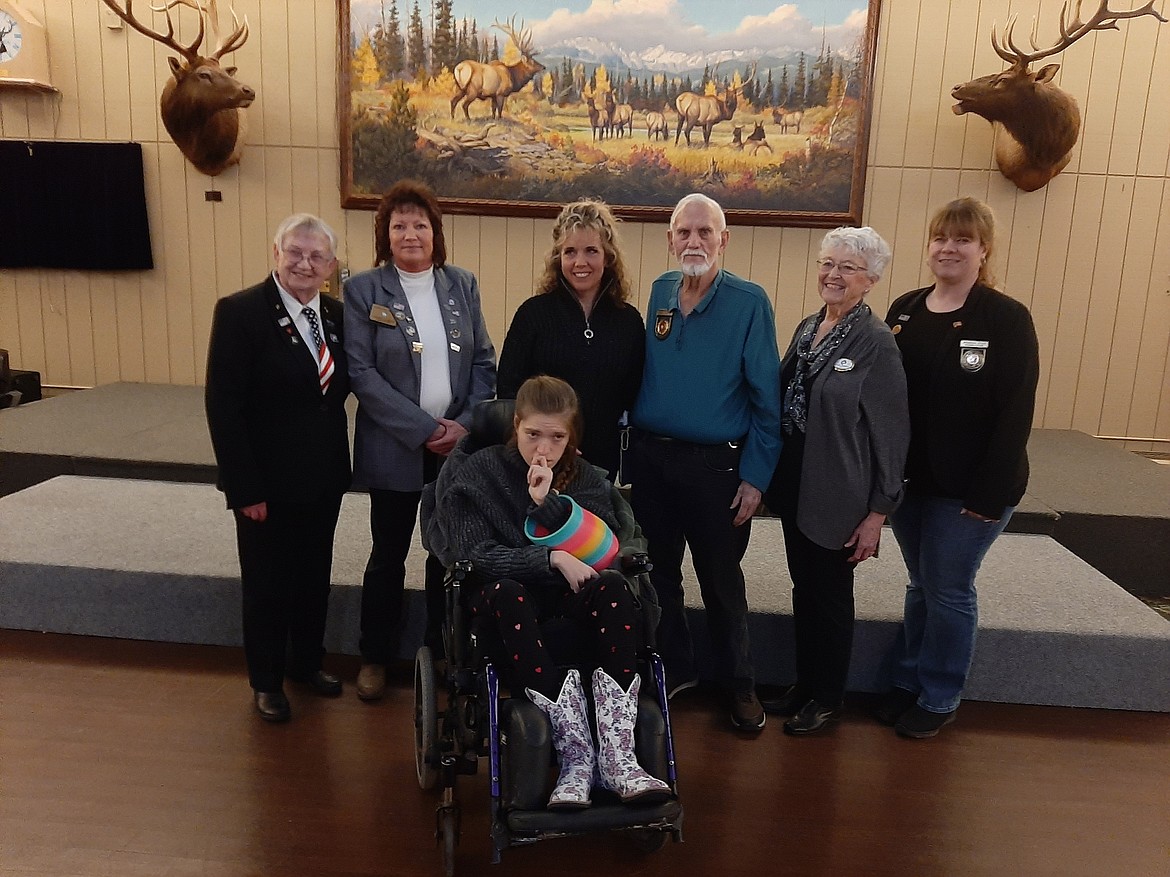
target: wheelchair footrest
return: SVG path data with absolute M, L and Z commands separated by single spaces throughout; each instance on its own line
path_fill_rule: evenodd
M 544 810 L 511 810 L 505 816 L 508 829 L 515 834 L 540 834 L 544 833 L 573 834 L 604 830 L 660 827 L 665 830 L 681 827 L 682 805 L 676 798 L 658 805 L 645 806 L 614 804 L 596 804 L 584 810 L 568 812 Z

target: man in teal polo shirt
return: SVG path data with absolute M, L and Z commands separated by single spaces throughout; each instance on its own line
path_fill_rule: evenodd
M 755 693 L 747 625 L 748 611 L 741 563 L 750 535 L 750 522 L 771 479 L 781 448 L 779 362 L 772 305 L 762 288 L 719 267 L 729 236 L 720 204 L 698 193 L 684 197 L 673 210 L 667 242 L 681 269 L 665 273 L 653 283 L 649 306 L 644 378 L 632 415 L 632 431 L 628 470 L 634 511 L 648 541 L 653 570 L 650 574 L 663 610 L 656 643 L 666 665 L 669 695 L 697 684 L 691 636 L 684 613 L 682 578 L 683 549 L 689 545 L 704 604 L 718 679 L 730 695 L 732 723 L 742 731 L 759 731 L 766 719 Z

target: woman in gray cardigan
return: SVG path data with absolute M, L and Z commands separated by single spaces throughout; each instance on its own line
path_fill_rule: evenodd
M 853 581 L 855 565 L 877 554 L 882 524 L 898 505 L 903 495 L 903 470 L 910 439 L 905 378 L 898 349 L 890 330 L 863 301 L 890 261 L 890 247 L 872 228 L 837 228 L 824 236 L 818 260 L 818 291 L 825 305 L 800 323 L 781 364 L 783 450 L 765 501 L 782 520 L 788 565 L 792 580 L 797 680 L 781 697 L 763 701 L 766 709 L 790 717 L 783 730 L 792 736 L 818 732 L 839 717 L 850 661 L 854 621 Z

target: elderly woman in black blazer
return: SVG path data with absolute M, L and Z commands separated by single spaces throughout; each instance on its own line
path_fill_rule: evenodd
M 781 697 L 763 700 L 766 710 L 791 717 L 784 725 L 784 732 L 796 736 L 818 732 L 839 716 L 849 667 L 854 625 L 853 581 L 855 565 L 877 554 L 882 524 L 902 500 L 904 467 L 910 431 L 905 379 L 896 342 L 887 325 L 863 301 L 890 261 L 891 249 L 872 228 L 837 228 L 824 236 L 818 260 L 818 291 L 825 305 L 800 323 L 781 364 L 783 449 L 765 501 L 781 518 L 793 591 L 797 680 Z

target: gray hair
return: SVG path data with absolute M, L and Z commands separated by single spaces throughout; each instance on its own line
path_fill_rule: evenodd
M 337 248 L 337 236 L 329 225 L 317 216 L 306 213 L 297 213 L 286 218 L 278 226 L 274 236 L 274 243 L 277 248 L 281 248 L 286 237 L 297 232 L 303 232 L 322 235 L 328 239 L 331 253 L 335 257 Z
M 829 249 L 842 249 L 866 261 L 868 276 L 875 281 L 880 279 L 892 257 L 891 247 L 872 227 L 839 227 L 827 233 L 822 240 L 820 248 L 822 255 Z
M 692 193 L 685 196 L 677 203 L 671 215 L 669 228 L 673 231 L 677 217 L 687 205 L 697 202 L 706 205 L 711 212 L 716 217 L 718 226 L 715 230 L 720 233 L 726 230 L 726 219 L 722 207 L 713 199 L 703 193 Z

